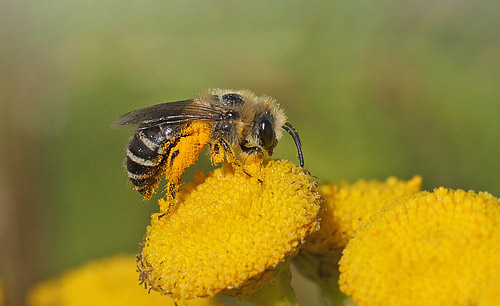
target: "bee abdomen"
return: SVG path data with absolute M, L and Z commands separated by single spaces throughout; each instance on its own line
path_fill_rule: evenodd
M 158 183 L 161 177 L 161 166 L 144 166 L 139 164 L 132 160 L 127 156 L 127 161 L 126 161 L 129 179 L 134 189 L 138 191 L 145 196 L 151 195 L 153 190 Z
M 127 148 L 127 153 L 126 166 L 129 178 L 135 190 L 146 196 L 150 196 L 153 190 L 159 182 L 161 175 L 161 164 L 163 156 L 163 145 L 167 140 L 165 134 L 159 127 L 142 130 L 137 130 L 133 137 L 131 139 Z

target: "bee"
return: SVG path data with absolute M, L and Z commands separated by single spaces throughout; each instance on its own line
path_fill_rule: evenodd
M 205 91 L 198 98 L 159 104 L 129 112 L 121 116 L 113 123 L 113 127 L 136 125 L 136 129 L 128 144 L 125 163 L 129 179 L 134 189 L 140 192 L 146 200 L 150 199 L 164 174 L 167 181 L 166 189 L 173 198 L 179 186 L 180 180 L 185 169 L 195 163 L 204 147 L 208 146 L 211 163 L 215 165 L 223 161 L 236 162 L 236 152 L 243 159 L 262 159 L 267 156 L 271 156 L 275 147 L 285 131 L 291 135 L 297 148 L 300 165 L 304 167 L 304 163 L 300 138 L 293 125 L 286 121 L 286 116 L 273 98 L 266 96 L 257 96 L 248 90 L 213 89 Z

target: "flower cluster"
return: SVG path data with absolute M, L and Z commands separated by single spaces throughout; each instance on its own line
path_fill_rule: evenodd
M 168 197 L 159 201 L 160 211 L 151 215 L 151 222 L 137 258 L 126 256 L 92 263 L 36 287 L 27 300 L 29 306 L 68 305 L 165 305 L 168 296 L 177 301 L 189 301 L 188 305 L 217 305 L 214 295 L 236 296 L 259 305 L 299 305 L 290 284 L 289 263 L 293 260 L 301 272 L 319 284 L 325 304 L 355 303 L 361 305 L 500 305 L 500 200 L 488 193 L 437 188 L 433 192 L 421 191 L 422 179 L 418 176 L 406 181 L 390 177 L 384 182 L 362 180 L 352 184 L 344 183 L 323 185 L 318 188 L 307 171 L 286 161 L 266 160 L 262 162 L 231 163 L 206 174 L 198 172 L 193 181 L 180 188 L 175 198 Z M 138 279 L 151 293 L 138 286 Z

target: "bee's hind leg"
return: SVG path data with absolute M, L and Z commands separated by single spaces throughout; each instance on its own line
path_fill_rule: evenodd
M 174 207 L 174 200 L 177 194 L 180 189 L 181 184 L 179 182 L 175 183 L 172 183 L 168 182 L 165 188 L 166 190 L 165 198 L 160 205 L 160 209 L 163 213 L 158 216 L 158 219 L 162 218 L 162 217 L 171 213 Z

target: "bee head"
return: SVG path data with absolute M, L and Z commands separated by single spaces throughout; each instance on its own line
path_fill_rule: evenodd
M 271 155 L 281 135 L 277 135 L 277 126 L 272 114 L 268 111 L 263 114 L 256 122 L 256 134 L 258 138 L 260 145 Z M 289 133 L 292 137 L 294 141 L 297 148 L 299 160 L 301 167 L 303 167 L 304 163 L 300 139 L 298 133 L 290 122 L 286 122 L 280 127 L 284 130 Z
M 266 153 L 270 156 L 273 152 L 284 131 L 291 135 L 297 148 L 300 164 L 303 168 L 304 163 L 299 135 L 291 124 L 287 122 L 285 114 L 273 98 L 266 96 L 257 97 L 251 92 L 247 90 L 238 90 L 240 91 L 218 89 L 209 92 L 211 100 L 226 109 L 227 119 L 231 119 L 233 123 L 238 122 L 242 122 L 241 129 L 237 128 L 239 146 L 245 156 L 257 156 L 261 157 Z M 236 145 L 231 139 L 230 142 Z

